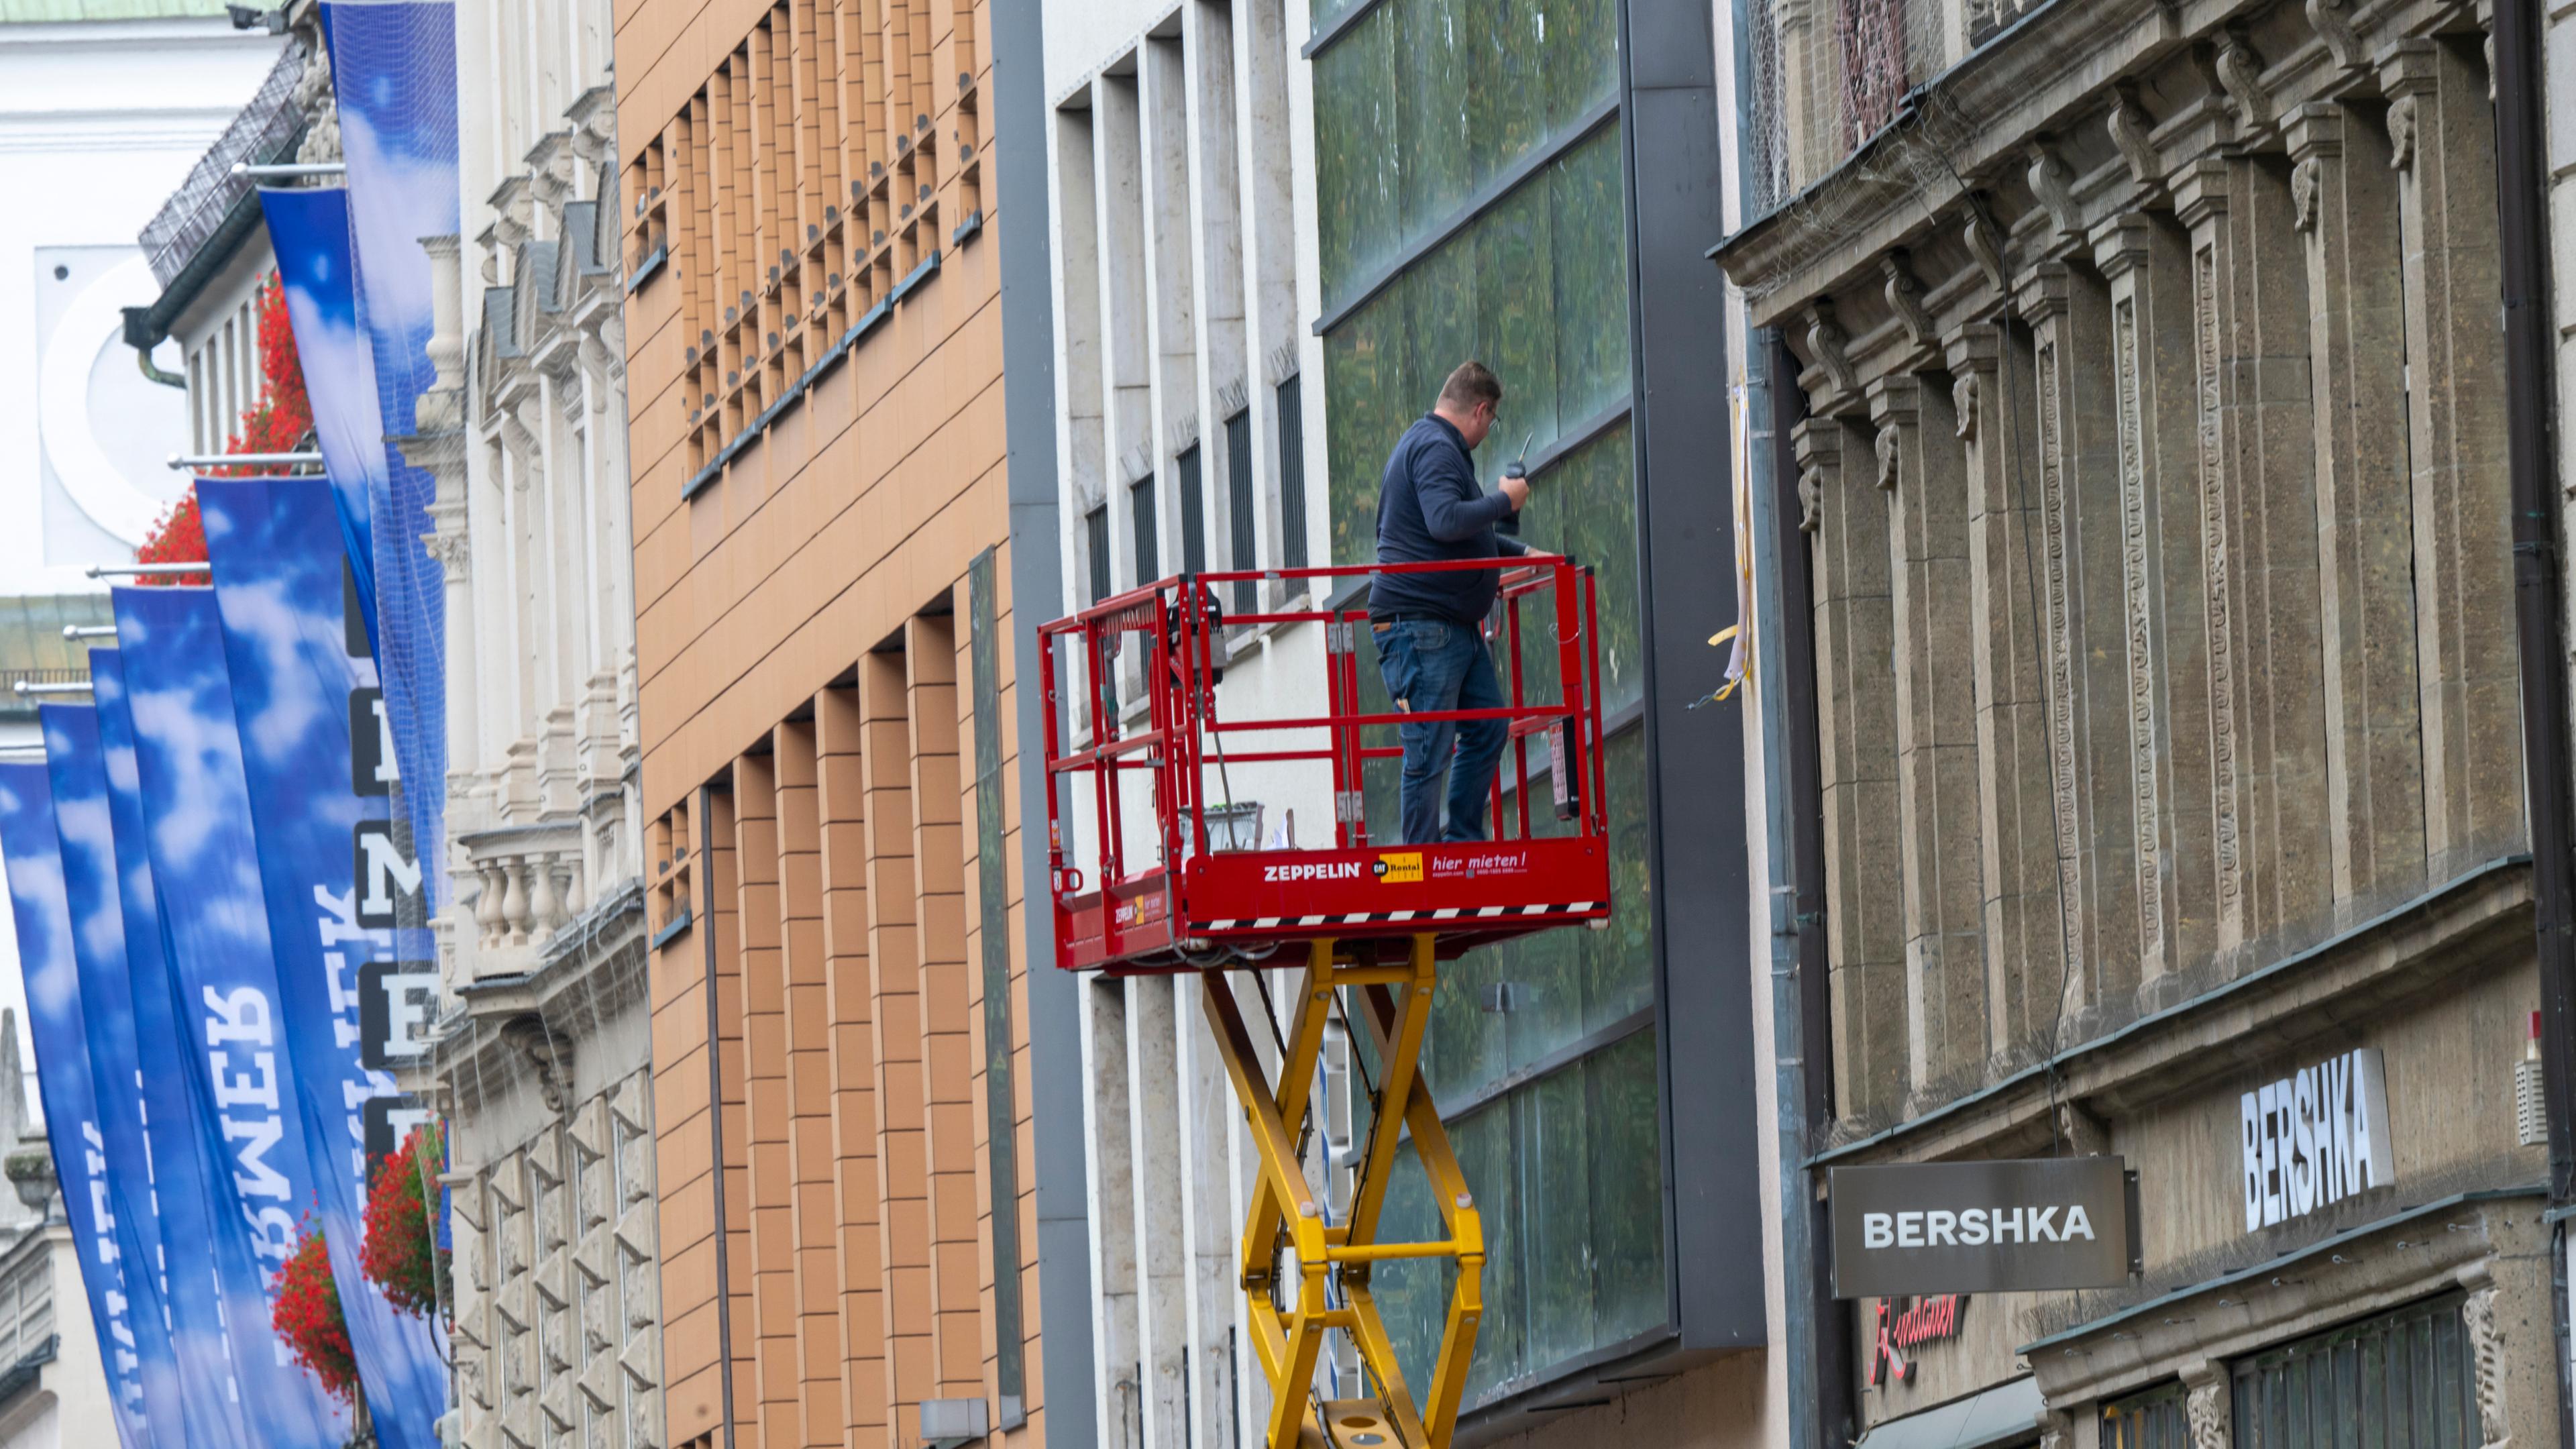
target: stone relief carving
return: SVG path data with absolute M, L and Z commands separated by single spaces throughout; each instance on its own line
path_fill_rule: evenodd
M 1977 412 L 1980 396 L 1979 377 L 1974 373 L 1962 373 L 1953 382 L 1953 404 L 1956 417 L 1955 436 L 1961 441 L 1974 441 L 1978 434 L 1978 417 Z
M 2391 167 L 2401 171 L 2409 171 L 2413 167 L 2417 125 L 2417 97 L 2410 93 L 2398 97 L 2390 104 L 2386 117 L 2391 146 Z
M 2338 67 L 2347 70 L 2359 68 L 2367 58 L 2364 48 L 2345 10 L 2349 0 L 2306 0 L 2305 11 L 2309 23 L 2324 43 Z
M 1811 310 L 1807 338 L 1816 365 L 1824 370 L 1834 392 L 1844 394 L 1856 392 L 1858 385 L 1855 370 L 1847 355 L 1848 337 L 1838 322 L 1831 301 L 1819 299 Z
M 2131 781 L 2141 957 L 2152 962 L 2162 954 L 2161 817 L 2156 662 L 2153 656 L 2153 607 L 2147 513 L 2148 482 L 2144 458 L 2140 349 L 2134 296 L 2115 301 L 2113 354 L 2121 503 L 2124 621 L 2128 647 Z
M 2260 81 L 2263 62 L 2241 27 L 2231 26 L 2216 56 L 2217 77 L 2240 124 L 2249 128 L 2261 126 L 2271 119 L 2271 102 Z
M 2224 494 L 2221 406 L 2221 351 L 2217 305 L 2217 260 L 2214 244 L 2194 248 L 2193 271 L 2201 542 L 2206 560 L 2204 606 L 2210 678 L 2211 760 L 2219 895 L 2222 911 L 2233 914 L 2239 903 L 2240 838 L 2236 783 L 2237 729 L 2227 533 L 2228 507 Z
M 2472 1362 L 2473 1380 L 2483 1444 L 2491 1448 L 2507 1443 L 2510 1426 L 2505 1412 L 2503 1350 L 2496 1318 L 2497 1287 L 2490 1284 L 2471 1293 L 2461 1307 Z
M 1878 429 L 1874 445 L 1876 460 L 1876 485 L 1880 490 L 1893 493 L 1898 487 L 1901 444 L 1897 423 L 1891 422 Z
M 2161 161 L 2151 139 L 2153 120 L 2146 112 L 2133 87 L 2124 85 L 2117 89 L 2115 102 L 2106 113 L 2106 130 L 2136 183 L 2142 186 L 2155 186 L 2162 181 Z
M 1895 249 L 1881 259 L 1887 301 L 1915 348 L 1930 348 L 1938 342 L 1937 329 L 1922 302 L 1923 286 L 1910 269 L 1910 260 L 1904 249 Z
M 2321 162 L 2312 157 L 2298 162 L 2292 171 L 2291 186 L 2296 229 L 2302 233 L 2315 233 L 2318 221 L 2317 205 L 2321 184 Z
M 1983 273 L 1990 288 L 1999 293 L 2007 291 L 2007 271 L 2003 255 L 2003 239 L 1997 226 L 1988 213 L 1981 197 L 1970 196 L 1963 231 L 1963 241 Z
M 2230 1449 L 2232 1428 L 2231 1386 L 2223 1373 L 2214 1371 L 2198 1383 L 2187 1380 L 2186 1413 L 2193 1449 Z
M 1799 472 L 1798 490 L 1801 507 L 1800 528 L 1802 532 L 1815 533 L 1820 528 L 1821 486 L 1820 471 L 1813 467 L 1804 467 Z
M 2042 136 L 2029 143 L 2025 149 L 2029 160 L 2028 181 L 2033 192 L 2048 211 L 2060 234 L 2072 233 L 2081 226 L 2078 205 L 2073 192 L 2073 179 L 2069 167 L 2056 153 L 2046 137 Z

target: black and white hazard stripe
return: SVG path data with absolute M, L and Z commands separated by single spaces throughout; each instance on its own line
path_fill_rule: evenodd
M 1202 923 L 1206 930 L 1261 929 L 1281 927 L 1306 928 L 1328 925 L 1333 926 L 1486 920 L 1496 918 L 1588 913 L 1600 908 L 1600 902 L 1582 902 L 1405 911 L 1216 919 Z

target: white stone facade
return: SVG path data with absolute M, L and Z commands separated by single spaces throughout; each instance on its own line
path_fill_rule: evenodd
M 458 7 L 463 235 L 429 239 L 440 311 L 431 349 L 439 384 L 421 399 L 411 456 L 439 482 L 428 546 L 447 574 L 448 902 L 440 920 L 440 1026 L 413 1083 L 434 1095 L 453 1132 L 457 1374 L 449 1441 L 478 1449 L 657 1449 L 663 1442 L 646 935 L 640 883 L 637 728 L 622 316 L 608 6 L 589 0 L 469 0 Z
M 1046 8 L 1060 483 L 1066 613 L 1108 593 L 1179 573 L 1327 565 L 1320 343 L 1301 323 L 1317 313 L 1310 85 L 1296 46 L 1309 29 L 1306 0 L 1245 0 L 1229 7 L 1192 0 L 1089 0 Z M 1094 1285 L 1093 1322 L 1099 1443 L 1157 1448 L 1250 1442 L 1269 1413 L 1270 1396 L 1250 1344 L 1235 1261 L 1257 1161 L 1204 1017 L 1197 976 L 1084 980 L 1081 1027 Z M 1321 694 L 1325 631 L 1310 622 L 1230 630 L 1217 709 L 1226 720 L 1293 716 Z M 1208 774 L 1208 801 L 1259 802 L 1263 845 L 1329 842 L 1335 826 L 1329 773 L 1315 764 L 1239 764 Z M 1332 592 L 1329 581 L 1264 580 L 1247 600 L 1221 586 L 1227 613 L 1315 609 Z M 1130 861 L 1152 851 L 1145 795 L 1129 792 Z M 1072 857 L 1094 872 L 1099 850 L 1086 820 L 1067 832 Z M 1127 659 L 1117 693 L 1132 715 L 1141 705 L 1140 660 Z M 1337 1339 L 1328 1373 L 1355 1394 L 1356 1356 Z M 1327 1078 L 1336 1085 L 1349 1057 L 1338 1037 L 1327 1047 Z

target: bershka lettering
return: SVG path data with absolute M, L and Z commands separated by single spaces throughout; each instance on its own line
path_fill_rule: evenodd
M 2394 1176 L 2382 1058 L 2377 1048 L 2347 1052 L 2240 1095 L 2241 1188 L 2246 1232 L 2251 1232 L 2305 1216 L 2366 1191 L 2392 1185 Z
M 1364 866 L 1358 862 L 1320 862 L 1293 864 L 1274 864 L 1265 866 L 1264 882 L 1290 882 L 1359 879 L 1364 875 Z
M 1867 1249 L 1988 1246 L 2095 1241 L 2099 1239 L 2085 1205 L 2080 1203 L 1863 1213 L 1863 1245 Z

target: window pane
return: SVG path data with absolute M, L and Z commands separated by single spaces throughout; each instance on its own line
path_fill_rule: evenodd
M 1314 61 L 1317 161 L 1317 217 L 1321 280 L 1326 298 L 1341 296 L 1351 278 L 1382 266 L 1397 248 L 1402 227 L 1396 191 L 1398 145 L 1396 51 L 1397 4 L 1382 4 L 1318 54 Z
M 1279 473 L 1282 525 L 1282 562 L 1284 568 L 1299 569 L 1309 565 L 1301 387 L 1301 376 L 1293 375 L 1278 385 Z
M 1552 443 L 1558 432 L 1555 320 L 1553 316 L 1550 212 L 1544 187 L 1524 185 L 1480 219 L 1470 235 L 1471 246 L 1451 245 L 1445 252 L 1473 252 L 1471 265 L 1477 278 L 1474 353 L 1494 369 L 1504 388 L 1495 430 L 1477 457 L 1478 474 L 1490 486 L 1526 444 L 1536 447 Z
M 1550 133 L 1560 133 L 1615 92 L 1618 77 L 1617 24 L 1612 0 L 1550 0 L 1544 14 L 1547 115 Z
M 1386 457 L 1412 416 L 1403 401 L 1405 350 L 1403 283 L 1383 293 L 1326 338 L 1328 480 L 1332 557 L 1335 563 L 1359 563 L 1374 560 L 1376 506 Z
M 1112 594 L 1111 567 L 1107 508 L 1105 503 L 1090 510 L 1085 516 L 1086 544 L 1089 560 L 1090 602 L 1096 603 Z
M 1248 410 L 1234 414 L 1224 425 L 1227 458 L 1228 520 L 1231 550 L 1228 562 L 1230 569 L 1246 571 L 1258 568 L 1255 522 L 1256 495 Z M 1245 613 L 1256 608 L 1256 585 L 1247 581 L 1238 583 L 1234 589 L 1234 608 Z
M 1131 486 L 1131 511 L 1136 583 L 1142 584 L 1160 577 L 1160 556 L 1157 538 L 1156 500 L 1153 475 L 1149 474 Z
M 1200 450 L 1195 444 L 1178 455 L 1177 470 L 1180 498 L 1181 553 L 1183 568 L 1193 574 L 1206 572 L 1204 512 Z
M 1592 1253 L 1595 1266 L 1593 1348 L 1615 1344 L 1666 1322 L 1663 1203 L 1656 1038 L 1645 1030 L 1593 1056 L 1586 1063 L 1590 1132 L 1587 1141 L 1591 1189 Z
M 1490 44 L 1484 11 L 1495 0 L 1391 0 L 1383 7 L 1400 29 L 1396 59 L 1402 120 L 1399 174 L 1402 191 L 1401 238 L 1411 240 L 1456 211 L 1480 179 L 1475 167 L 1471 97 L 1482 94 L 1477 53 Z M 1327 296 L 1334 295 L 1328 271 Z
M 1582 144 L 1550 168 L 1547 184 L 1556 237 L 1554 294 L 1560 414 L 1569 425 L 1626 398 L 1630 388 L 1627 274 L 1619 129 L 1613 125 Z

